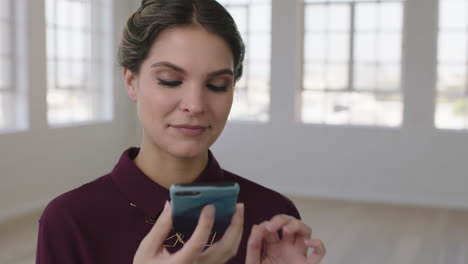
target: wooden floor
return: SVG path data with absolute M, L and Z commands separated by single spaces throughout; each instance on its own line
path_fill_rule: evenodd
M 326 245 L 328 253 L 322 264 L 468 264 L 468 211 L 462 211 L 443 209 L 433 209 L 399 206 L 370 204 L 335 201 L 327 201 L 299 198 L 292 198 L 299 209 L 305 222 L 311 226 L 314 231 L 314 236 L 323 240 Z M 0 264 L 34 264 L 37 232 L 37 222 L 40 212 L 36 212 L 20 219 L 0 224 Z
M 468 264 L 468 211 L 460 211 L 444 209 L 429 209 L 425 208 L 370 204 L 316 200 L 292 198 L 302 214 L 303 220 L 311 226 L 314 231 L 313 235 L 323 240 L 326 246 L 328 253 L 322 264 L 348 263 L 355 264 Z

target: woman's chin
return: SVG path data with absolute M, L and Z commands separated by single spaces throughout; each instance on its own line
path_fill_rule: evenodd
M 190 159 L 198 157 L 202 155 L 206 155 L 206 154 L 208 150 L 207 148 L 193 147 L 177 147 L 179 148 L 174 148 L 169 151 L 171 155 L 172 155 L 177 158 L 184 159 Z

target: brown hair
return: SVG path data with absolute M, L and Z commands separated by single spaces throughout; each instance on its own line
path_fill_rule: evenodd
M 161 31 L 169 27 L 180 25 L 188 25 L 198 23 L 207 30 L 223 38 L 229 45 L 232 51 L 234 63 L 234 71 L 235 81 L 239 80 L 242 75 L 244 54 L 245 50 L 244 44 L 236 25 L 233 19 L 226 9 L 215 0 L 143 0 L 140 7 L 134 14 L 130 16 L 124 30 L 118 53 L 118 60 L 120 65 L 137 74 L 143 62 L 147 57 L 150 49 L 154 41 Z

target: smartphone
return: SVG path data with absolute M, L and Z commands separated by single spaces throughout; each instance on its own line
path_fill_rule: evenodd
M 172 212 L 173 226 L 175 231 L 180 233 L 189 234 L 193 233 L 197 225 L 200 214 L 205 205 L 212 204 L 215 206 L 215 222 L 211 232 L 216 232 L 223 233 L 231 223 L 231 216 L 235 213 L 238 194 L 239 192 L 239 184 L 232 182 L 217 182 L 215 183 L 176 184 L 170 186 L 170 193 L 172 208 Z

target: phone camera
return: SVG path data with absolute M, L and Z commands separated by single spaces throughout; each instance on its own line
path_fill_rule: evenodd
M 194 191 L 186 191 L 182 192 L 176 192 L 176 195 L 181 196 L 193 196 L 200 195 L 200 192 Z

